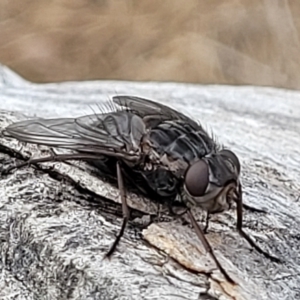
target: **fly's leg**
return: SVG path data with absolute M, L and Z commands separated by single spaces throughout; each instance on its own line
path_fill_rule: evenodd
M 193 215 L 190 210 L 189 208 L 187 211 L 187 213 L 191 221 L 192 225 L 193 226 L 198 237 L 201 241 L 206 251 L 210 253 L 210 254 L 217 266 L 220 271 L 226 279 L 228 281 L 233 284 L 235 284 L 234 280 L 231 278 L 222 266 L 216 257 L 214 253 L 212 248 L 207 240 L 203 231 L 196 221 Z
M 130 213 L 129 214 L 129 209 L 127 204 L 124 183 L 121 169 L 120 164 L 121 163 L 117 162 L 117 172 L 118 188 L 119 188 L 122 205 L 123 220 L 121 228 L 114 242 L 108 252 L 107 252 L 105 256 L 109 258 L 113 253 L 115 251 L 118 244 L 120 240 L 124 233 L 124 231 L 128 222 Z
M 89 159 L 99 159 L 99 155 L 85 154 L 86 153 L 80 154 L 64 154 L 56 155 L 54 151 L 51 151 L 52 155 L 45 157 L 33 159 L 30 159 L 27 161 L 11 167 L 1 172 L 1 175 L 7 174 L 14 169 L 18 169 L 28 165 L 33 164 L 54 161 L 80 160 Z M 123 180 L 120 164 L 121 163 L 117 162 L 117 173 L 118 185 L 120 193 L 122 205 L 123 221 L 121 229 L 116 238 L 112 246 L 106 255 L 106 257 L 111 256 L 120 240 L 123 234 L 129 218 L 129 210 L 127 204 L 124 185 Z M 105 153 L 105 151 L 102 152 Z
M 242 211 L 243 206 L 242 202 L 242 198 L 241 197 L 236 201 L 237 205 L 237 230 L 242 237 L 247 240 L 248 243 L 255 249 L 260 253 L 264 255 L 264 256 L 272 261 L 276 262 L 280 262 L 282 261 L 278 258 L 273 256 L 266 252 L 257 245 L 250 237 L 242 228 L 243 216 L 243 209 Z M 241 195 L 241 190 L 239 194 Z
M 1 175 L 5 175 L 9 174 L 12 170 L 17 169 L 18 169 L 22 168 L 26 166 L 31 166 L 29 165 L 34 164 L 42 162 L 49 162 L 55 160 L 55 156 L 53 152 L 52 153 L 51 151 L 52 155 L 45 157 L 33 159 L 30 159 L 24 162 L 18 164 L 14 166 L 12 166 L 6 169 L 2 170 Z
M 266 213 L 268 212 L 262 209 L 256 208 L 248 205 L 244 203 L 243 204 L 243 208 L 252 212 L 262 213 Z
M 204 229 L 203 230 L 204 234 L 207 234 L 208 232 L 208 230 L 210 218 L 211 215 L 210 215 L 208 211 L 206 215 L 206 220 Z
M 30 159 L 26 161 L 10 167 L 2 171 L 2 175 L 6 175 L 13 170 L 22 168 L 26 166 L 30 166 L 30 165 L 39 163 L 55 161 L 63 161 L 72 160 L 85 159 L 87 155 L 88 156 L 95 158 L 97 158 L 96 157 L 92 155 L 72 154 L 60 154 L 58 155 L 52 150 L 50 155 L 46 157 L 37 158 L 33 159 Z
M 174 211 L 172 206 L 170 204 L 168 207 L 170 216 L 172 216 L 176 218 L 178 218 L 184 215 L 187 211 L 186 207 L 182 212 L 180 212 L 178 213 Z
M 18 169 L 28 165 L 46 162 L 60 161 L 75 160 L 99 160 L 99 156 L 102 155 L 108 155 L 112 156 L 116 158 L 124 158 L 124 156 L 122 153 L 113 153 L 113 155 L 110 151 L 103 149 L 97 151 L 97 154 L 82 153 L 70 154 L 57 154 L 56 155 L 54 151 L 51 151 L 52 155 L 45 157 L 38 158 L 34 159 L 30 159 L 24 162 L 8 168 L 2 171 L 0 175 L 6 175 L 10 172 L 15 169 Z M 126 157 L 125 158 L 130 161 L 133 160 L 133 161 L 137 158 L 135 157 L 128 157 L 130 156 Z

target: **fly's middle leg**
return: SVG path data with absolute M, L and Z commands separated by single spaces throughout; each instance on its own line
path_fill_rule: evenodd
M 130 214 L 129 209 L 127 203 L 123 177 L 121 167 L 119 162 L 117 162 L 117 174 L 118 186 L 120 193 L 121 200 L 122 206 L 123 220 L 121 228 L 114 242 L 105 256 L 110 257 L 114 252 L 124 233 L 127 224 L 129 219 Z

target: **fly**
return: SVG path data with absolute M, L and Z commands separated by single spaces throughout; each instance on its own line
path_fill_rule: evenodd
M 235 283 L 219 262 L 205 236 L 210 214 L 220 213 L 231 208 L 234 202 L 237 208 L 237 230 L 242 237 L 246 239 L 251 246 L 266 257 L 276 262 L 281 261 L 262 250 L 242 229 L 243 215 L 242 187 L 240 180 L 241 166 L 238 157 L 230 150 L 220 146 L 203 128 L 200 124 L 181 113 L 166 106 L 150 100 L 131 96 L 116 96 L 111 99 L 115 107 L 114 111 L 84 116 L 76 118 L 40 119 L 21 121 L 9 126 L 4 130 L 3 134 L 21 141 L 53 147 L 64 148 L 76 151 L 71 154 L 65 154 L 33 159 L 10 168 L 6 172 L 22 167 L 31 163 L 39 163 L 51 161 L 84 160 L 96 166 L 104 173 L 115 178 L 119 188 L 123 214 L 123 222 L 120 230 L 114 242 L 105 256 L 109 257 L 113 254 L 122 236 L 129 218 L 130 214 L 126 199 L 126 191 L 123 179 L 125 175 L 142 193 L 158 200 L 172 208 L 178 202 L 183 205 L 197 235 L 223 275 L 229 282 Z M 196 206 L 207 212 L 206 226 L 203 230 L 195 220 L 191 210 Z

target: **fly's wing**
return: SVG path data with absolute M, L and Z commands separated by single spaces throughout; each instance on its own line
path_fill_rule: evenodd
M 75 119 L 71 118 L 51 119 L 42 119 L 38 118 L 40 119 L 27 120 L 14 123 L 8 126 L 2 133 L 6 136 L 15 138 L 21 141 L 26 142 L 51 146 L 67 147 L 70 146 L 75 145 L 78 134 L 75 129 Z
M 29 120 L 18 122 L 9 126 L 4 130 L 3 134 L 7 136 L 13 137 L 21 141 L 61 148 L 65 148 L 82 152 L 97 154 L 103 154 L 116 157 L 122 154 L 127 157 L 134 157 L 138 155 L 140 142 L 146 130 L 144 122 L 139 116 L 127 111 L 118 111 L 109 113 L 89 115 L 77 118 L 41 119 Z
M 164 121 L 180 120 L 186 123 L 189 123 L 191 127 L 195 130 L 202 130 L 202 127 L 195 121 L 183 114 L 169 107 L 151 100 L 146 99 L 138 97 L 130 96 L 114 96 L 112 99 L 114 103 L 125 108 L 135 114 L 141 117 L 147 125 L 149 127 L 154 127 L 161 122 Z
M 185 152 L 181 142 L 187 139 L 194 141 L 194 152 L 197 153 L 200 148 L 203 153 L 200 157 L 220 147 L 212 135 L 209 135 L 207 131 L 201 126 L 202 125 L 183 114 L 169 107 L 159 103 L 139 97 L 129 96 L 114 96 L 112 99 L 114 103 L 141 117 L 146 125 L 146 127 L 151 129 L 150 134 L 153 140 L 153 134 L 158 133 L 161 137 L 159 143 L 162 149 L 166 150 L 165 145 L 169 143 L 170 147 L 181 147 L 180 152 Z

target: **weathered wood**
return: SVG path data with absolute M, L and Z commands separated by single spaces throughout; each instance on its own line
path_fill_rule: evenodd
M 235 232 L 236 214 L 234 210 L 213 217 L 207 236 L 223 265 L 238 282 L 238 286 L 233 286 L 226 282 L 202 247 L 191 227 L 177 220 L 152 224 L 142 231 L 142 239 L 137 234 L 134 226 L 128 227 L 117 251 L 109 261 L 103 258 L 121 224 L 121 218 L 115 215 L 115 205 L 120 210 L 117 188 L 99 179 L 93 169 L 84 163 L 47 163 L 37 168 L 27 167 L 0 178 L 0 252 L 1 258 L 0 299 L 222 299 L 300 299 L 300 210 L 299 206 L 300 186 L 299 168 L 300 164 L 300 92 L 254 87 L 208 86 L 165 83 L 145 83 L 102 81 L 36 85 L 26 81 L 6 68 L 0 67 L 0 130 L 10 123 L 28 116 L 49 117 L 73 117 L 92 112 L 91 106 L 97 111 L 97 104 L 115 94 L 130 94 L 158 100 L 185 112 L 199 120 L 213 130 L 219 141 L 229 146 L 240 156 L 243 165 L 242 178 L 244 189 L 244 201 L 251 206 L 267 210 L 267 214 L 245 211 L 245 229 L 265 249 L 283 260 L 282 264 L 272 263 L 256 252 Z M 0 137 L 0 163 L 2 167 L 17 161 L 12 155 L 17 152 L 24 157 L 44 155 L 50 150 L 46 147 L 39 147 Z M 138 217 L 156 212 L 158 208 L 147 199 L 131 193 L 128 202 Z M 201 212 L 197 211 L 198 220 L 203 221 Z M 61 179 L 64 173 L 69 179 Z

